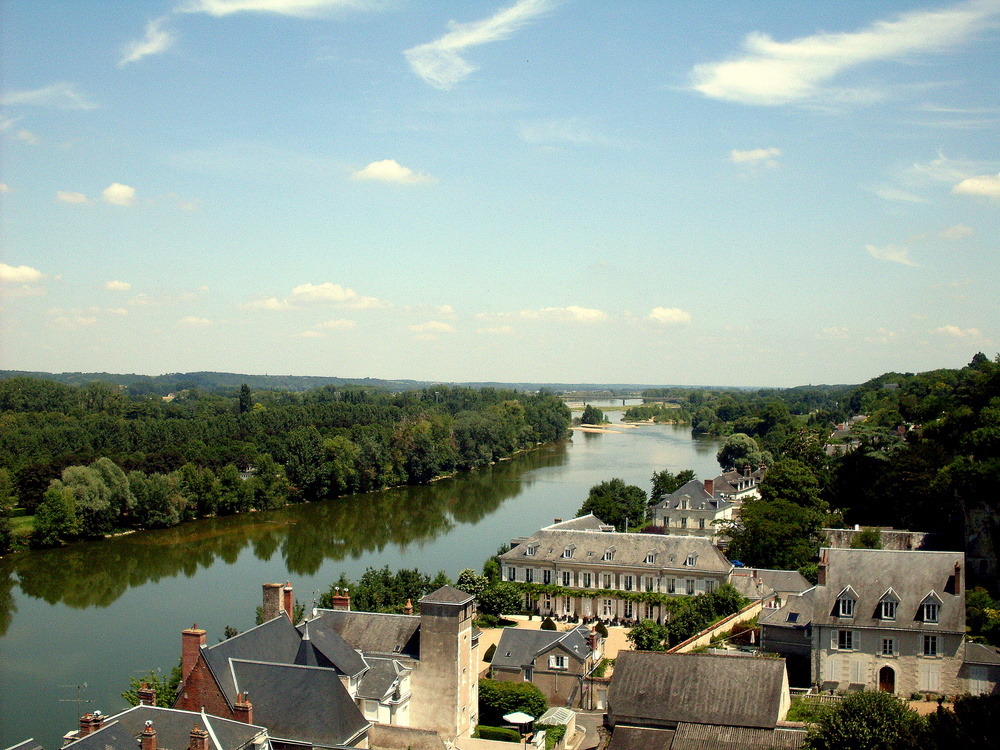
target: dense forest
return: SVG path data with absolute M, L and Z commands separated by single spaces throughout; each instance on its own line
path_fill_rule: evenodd
M 164 397 L 130 393 L 130 389 L 100 381 L 74 387 L 45 379 L 18 377 L 0 380 L 0 540 L 6 548 L 13 541 L 8 511 L 15 503 L 34 515 L 34 543 L 48 545 L 75 538 L 99 536 L 121 529 L 166 527 L 186 520 L 382 489 L 389 486 L 424 483 L 444 474 L 488 465 L 520 450 L 566 437 L 571 414 L 560 398 L 550 394 L 438 386 L 395 393 L 367 388 L 326 386 L 302 392 L 282 390 L 254 391 L 248 386 L 214 392 L 188 388 Z

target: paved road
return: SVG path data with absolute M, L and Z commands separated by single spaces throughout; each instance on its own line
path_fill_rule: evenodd
M 576 723 L 578 730 L 581 728 L 585 730 L 586 734 L 581 743 L 575 750 L 593 750 L 605 744 L 605 736 L 603 728 L 603 720 L 604 716 L 603 712 L 587 712 L 577 711 Z

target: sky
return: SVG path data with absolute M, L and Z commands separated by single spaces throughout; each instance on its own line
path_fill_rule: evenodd
M 980 350 L 992 358 L 1000 348 L 1000 1 L 683 2 L 582 0 L 99 0 L 2 0 L 0 124 L 0 369 L 158 374 L 199 370 L 454 382 L 562 382 L 784 386 L 861 382 L 882 373 L 963 366 Z

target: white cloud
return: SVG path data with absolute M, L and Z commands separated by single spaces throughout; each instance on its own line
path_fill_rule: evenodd
M 348 330 L 356 327 L 356 322 L 348 319 L 332 319 L 318 324 L 314 327 L 317 329 L 330 330 Z
M 272 297 L 247 303 L 243 305 L 244 308 L 253 309 L 260 309 L 276 311 L 291 309 L 294 307 L 288 301 L 279 299 L 275 297 Z
M 504 40 L 525 24 L 545 13 L 554 6 L 553 0 L 519 0 L 513 5 L 484 20 L 465 23 L 449 22 L 450 32 L 432 42 L 416 46 L 405 51 L 406 58 L 414 72 L 428 83 L 441 90 L 447 90 L 468 77 L 477 67 L 460 56 L 468 47 Z
M 299 17 L 316 17 L 337 9 L 354 10 L 376 10 L 386 5 L 385 0 L 190 0 L 177 7 L 177 12 L 196 13 L 203 13 L 216 17 L 222 17 L 241 12 L 257 12 Z
M 409 326 L 409 330 L 418 333 L 428 334 L 449 333 L 456 331 L 453 326 L 444 322 L 432 320 L 422 324 L 413 325 Z
M 898 337 L 898 333 L 882 327 L 881 327 L 876 330 L 874 335 L 866 337 L 865 340 L 870 343 L 878 343 L 882 344 L 891 342 Z
M 10 187 L 7 183 L 1 182 L 0 183 L 0 194 L 10 193 Z
M 691 322 L 692 317 L 690 313 L 679 308 L 654 307 L 648 317 L 654 321 L 663 324 L 671 325 L 676 324 L 686 324 Z
M 113 291 L 129 291 L 132 287 L 131 283 L 117 280 L 112 280 L 105 283 L 105 289 Z
M 415 172 L 391 159 L 387 159 L 379 161 L 371 162 L 367 166 L 351 175 L 352 179 L 387 182 L 401 184 L 412 184 L 437 182 L 436 178 Z
M 25 129 L 22 129 L 16 132 L 15 137 L 20 140 L 30 145 L 37 145 L 40 140 L 34 133 Z
M 41 280 L 44 276 L 40 271 L 25 265 L 14 267 L 0 262 L 0 282 L 5 283 L 13 283 L 18 284 L 33 283 Z
M 57 191 L 56 198 L 59 202 L 70 204 L 88 204 L 89 200 L 85 194 L 80 192 L 65 191 Z
M 336 284 L 327 282 L 317 285 L 310 283 L 301 284 L 292 290 L 292 300 L 300 302 L 311 302 L 330 303 L 341 307 L 361 309 L 383 307 L 387 308 L 388 304 L 373 297 L 365 297 L 360 295 L 352 289 Z
M 826 327 L 822 329 L 822 334 L 817 334 L 817 338 L 826 339 L 836 339 L 841 340 L 849 338 L 848 329 L 845 327 L 832 326 L 834 327 Z
M 556 119 L 521 125 L 520 135 L 523 140 L 530 144 L 565 143 L 580 145 L 595 145 L 604 146 L 611 145 L 610 139 L 574 117 L 570 119 Z
M 508 325 L 501 326 L 477 328 L 476 331 L 478 334 L 497 335 L 511 335 L 513 332 L 513 328 Z
M 940 10 L 916 11 L 903 14 L 893 21 L 878 21 L 858 32 L 821 33 L 784 42 L 776 41 L 766 34 L 755 32 L 748 35 L 744 41 L 745 55 L 730 60 L 696 65 L 691 72 L 691 88 L 711 98 L 760 105 L 778 105 L 822 97 L 856 101 L 875 97 L 874 93 L 855 90 L 824 90 L 823 85 L 848 69 L 879 60 L 905 59 L 917 53 L 942 51 L 972 39 L 1000 13 L 1000 5 L 994 0 L 972 0 Z
M 181 324 L 189 327 L 200 328 L 204 328 L 213 325 L 212 321 L 206 318 L 194 316 L 188 316 L 179 321 Z
M 598 322 L 608 319 L 608 314 L 600 310 L 571 305 L 564 307 L 548 307 L 535 310 L 525 310 L 509 313 L 499 313 L 495 315 L 480 314 L 476 317 L 495 317 L 503 319 L 516 318 L 528 320 L 535 320 L 542 319 L 566 322 L 576 322 L 587 323 Z
M 435 308 L 436 312 L 442 315 L 446 315 L 450 316 L 455 314 L 454 308 L 450 305 L 442 305 Z
M 969 338 L 979 338 L 981 334 L 979 330 L 975 328 L 971 328 L 963 329 L 957 326 L 951 325 L 946 325 L 932 330 L 932 333 L 936 333 L 962 339 Z
M 93 316 L 73 315 L 60 315 L 51 319 L 48 324 L 52 327 L 63 330 L 76 330 L 82 328 L 91 326 L 97 324 L 97 318 Z
M 102 191 L 102 196 L 105 201 L 111 204 L 121 206 L 131 206 L 134 201 L 136 192 L 134 188 L 120 183 L 115 182 Z
M 308 338 L 312 339 L 325 338 L 327 335 L 319 331 L 313 330 L 308 330 L 293 334 L 292 335 L 293 337 L 298 338 Z
M 941 239 L 951 240 L 965 238 L 973 235 L 974 233 L 973 229 L 963 224 L 959 224 L 946 228 L 938 233 L 938 237 Z
M 52 107 L 66 110 L 79 109 L 87 110 L 96 108 L 96 104 L 92 102 L 84 95 L 77 91 L 74 85 L 68 82 L 59 82 L 42 88 L 31 90 L 14 91 L 0 97 L 0 104 L 7 105 L 20 105 Z
M 963 180 L 953 187 L 951 192 L 955 194 L 983 196 L 993 198 L 1000 198 L 1000 174 L 995 175 L 984 175 L 969 177 Z
M 926 203 L 926 199 L 915 194 L 897 187 L 890 185 L 879 185 L 874 188 L 875 194 L 882 198 L 893 202 L 908 203 Z
M 162 25 L 166 20 L 165 16 L 148 22 L 144 39 L 132 41 L 124 47 L 118 66 L 122 67 L 131 62 L 135 62 L 147 56 L 159 54 L 170 48 L 175 42 L 175 36 L 167 31 L 163 30 Z
M 730 153 L 730 160 L 736 164 L 743 164 L 751 166 L 762 164 L 770 168 L 774 168 L 778 166 L 776 159 L 783 152 L 778 148 L 772 147 L 770 148 L 759 148 L 748 150 L 741 150 L 733 149 Z
M 917 264 L 911 260 L 909 256 L 909 249 L 904 247 L 894 246 L 891 245 L 880 247 L 869 244 L 865 248 L 868 253 L 877 259 L 892 262 L 898 263 L 909 266 L 914 266 Z

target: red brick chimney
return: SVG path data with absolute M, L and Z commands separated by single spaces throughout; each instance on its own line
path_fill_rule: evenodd
M 963 593 L 962 566 L 960 562 L 956 561 L 954 568 L 955 587 L 954 594 L 960 597 Z
M 278 616 L 282 612 L 281 595 L 281 591 L 282 587 L 280 583 L 265 583 L 263 586 L 263 597 L 262 616 L 263 622 L 268 622 Z
M 208 740 L 209 736 L 208 732 L 200 728 L 196 724 L 190 732 L 190 739 L 189 750 L 208 750 Z M 142 750 L 146 750 L 144 747 Z
M 413 615 L 413 609 L 412 600 L 408 598 L 405 607 L 404 605 L 403 613 L 406 615 Z
M 77 737 L 82 738 L 102 728 L 104 719 L 101 713 L 99 711 L 92 713 L 88 712 L 82 716 L 79 721 L 79 729 Z
M 290 583 L 286 581 L 286 583 L 282 591 L 283 595 L 283 609 L 290 621 L 294 622 L 294 606 L 293 589 Z
M 206 630 L 198 629 L 195 623 L 192 628 L 182 631 L 182 680 L 186 680 L 189 675 L 196 665 L 200 655 L 201 647 L 205 645 L 206 641 Z
M 142 683 L 142 687 L 137 691 L 137 695 L 140 705 L 155 706 L 156 698 L 156 693 L 154 689 L 149 687 L 146 683 Z
M 335 593 L 332 599 L 332 609 L 342 611 L 350 611 L 350 601 L 349 592 L 346 587 L 341 591 L 340 587 L 335 587 Z
M 140 750 L 156 750 L 156 732 L 150 719 L 145 722 L 145 727 L 141 733 L 140 738 Z
M 704 488 L 706 493 L 714 497 L 714 479 L 705 479 L 704 482 Z
M 823 550 L 821 559 L 817 567 L 818 568 L 817 575 L 817 586 L 825 586 L 827 577 L 827 554 L 826 550 Z
M 248 724 L 253 724 L 253 708 L 248 697 L 248 693 L 240 693 L 237 697 L 237 701 L 234 705 L 234 720 Z

